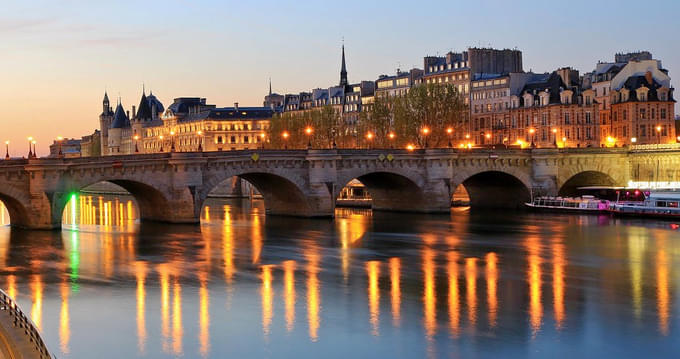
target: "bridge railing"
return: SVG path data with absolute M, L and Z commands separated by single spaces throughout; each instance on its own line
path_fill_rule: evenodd
M 25 315 L 13 298 L 0 289 L 0 312 L 6 312 L 12 320 L 12 325 L 22 331 L 23 333 L 32 344 L 40 359 L 51 359 L 54 357 L 49 354 L 47 347 L 43 341 L 37 328 L 30 318 Z M 33 357 L 32 355 L 28 355 L 28 357 Z

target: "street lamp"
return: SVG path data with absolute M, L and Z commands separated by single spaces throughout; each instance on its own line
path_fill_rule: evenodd
M 199 139 L 198 151 L 201 152 L 203 151 L 202 143 L 203 139 L 202 134 L 203 136 L 203 133 L 200 129 L 199 131 L 198 129 L 197 134 L 199 137 L 198 141 Z
M 394 132 L 390 132 L 388 135 L 388 137 L 390 141 L 390 148 L 394 148 L 393 142 L 396 136 Z
M 414 145 L 410 144 L 409 143 L 406 147 L 407 150 L 409 151 L 413 151 L 415 149 Z
M 285 130 L 282 134 L 282 136 L 284 143 L 284 149 L 287 149 L 287 141 L 289 137 L 289 133 L 286 131 Z
M 565 137 L 562 138 L 563 146 L 565 149 L 567 146 L 567 138 Z
M 656 129 L 658 141 L 658 145 L 659 144 L 661 143 L 660 138 L 660 136 L 662 128 L 660 125 L 657 125 Z
M 447 132 L 448 140 L 448 147 L 451 148 L 453 147 L 451 139 L 453 132 L 453 128 L 449 127 L 446 131 Z
M 430 131 L 431 130 L 427 127 L 425 127 L 422 129 L 422 133 L 425 140 L 424 147 L 427 148 L 428 146 L 428 141 L 427 136 L 429 135 Z
M 134 135 L 134 138 L 133 136 L 135 143 L 135 153 L 139 153 L 138 146 L 138 141 L 139 137 L 138 135 Z
M 308 149 L 312 149 L 311 136 L 313 132 L 313 129 L 309 126 L 305 128 L 305 132 L 308 137 L 308 143 L 307 145 Z
M 37 158 L 36 141 L 37 140 L 32 140 L 33 148 L 33 157 L 36 158 Z
M 637 138 L 636 137 L 632 137 L 631 139 L 631 143 L 635 144 L 637 142 Z
M 372 132 L 368 132 L 366 135 L 366 138 L 368 142 L 368 146 L 369 150 L 371 148 L 372 140 L 374 136 Z
M 170 131 L 171 139 L 171 152 L 175 152 L 175 144 L 174 139 L 175 133 L 174 131 Z
M 557 130 L 558 129 L 554 128 L 552 130 L 554 142 L 554 146 L 557 148 L 558 147 L 557 144 L 556 133 L 557 135 Z
M 8 160 L 10 159 L 9 150 L 9 145 L 10 141 L 8 140 L 5 141 L 6 149 L 6 154 L 5 159 Z
M 33 158 L 32 145 L 33 137 L 28 137 L 27 139 L 28 139 L 29 148 L 28 159 Z
M 163 149 L 164 141 L 164 136 L 162 135 L 159 136 L 160 142 L 160 152 L 164 152 L 164 147 Z
M 262 149 L 265 149 L 265 140 L 266 136 L 265 133 L 261 133 L 260 136 L 262 144 Z
M 535 129 L 530 127 L 529 132 L 531 135 L 531 147 L 534 148 L 536 147 L 534 140 Z
M 63 155 L 62 146 L 62 142 L 64 138 L 62 136 L 58 136 L 57 139 L 58 144 L 59 148 L 58 153 L 58 157 L 62 157 Z

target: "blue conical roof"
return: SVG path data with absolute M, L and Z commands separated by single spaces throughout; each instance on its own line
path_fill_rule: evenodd
M 111 128 L 128 128 L 130 127 L 130 123 L 129 119 L 124 110 L 121 103 L 119 103 L 116 108 L 114 115 L 114 118 L 112 123 Z

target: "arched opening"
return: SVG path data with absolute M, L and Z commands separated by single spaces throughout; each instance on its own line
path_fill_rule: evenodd
M 340 190 L 336 199 L 336 204 L 360 207 L 371 208 L 375 210 L 427 212 L 427 207 L 426 201 L 423 197 L 423 191 L 417 184 L 407 177 L 393 173 L 387 172 L 374 172 L 363 175 L 351 180 Z M 355 196 L 348 196 L 352 194 Z
M 10 225 L 10 220 L 9 213 L 6 207 L 2 201 L 0 199 L 0 226 L 6 226 Z
M 597 171 L 585 171 L 577 174 L 568 179 L 560 188 L 558 194 L 561 196 L 569 196 L 571 197 L 580 195 L 579 190 L 577 190 L 581 187 L 596 186 L 600 186 L 604 187 L 613 186 L 616 184 L 615 180 L 610 176 L 604 173 Z
M 216 206 L 222 206 L 223 201 L 230 200 L 232 204 L 253 208 L 262 207 L 266 214 L 298 216 L 306 216 L 310 213 L 309 204 L 305 196 L 297 185 L 284 177 L 268 173 L 248 173 L 221 180 L 213 185 L 207 194 L 201 210 L 201 221 L 208 220 L 217 213 L 210 211 Z M 255 204 L 260 200 L 260 204 Z
M 128 232 L 136 230 L 140 219 L 147 220 L 159 220 L 163 218 L 163 213 L 166 200 L 157 190 L 147 185 L 136 182 L 112 180 L 100 182 L 86 186 L 76 192 L 69 193 L 64 199 L 62 214 L 62 228 L 79 230 Z
M 26 227 L 29 225 L 27 211 L 18 199 L 9 196 L 4 194 L 0 193 L 0 226 L 4 226 L 11 225 L 17 227 Z
M 463 181 L 463 184 L 468 193 L 470 201 L 471 208 L 523 208 L 525 203 L 530 201 L 530 191 L 524 183 L 516 177 L 507 173 L 496 171 L 485 171 L 472 176 Z
M 464 207 L 470 205 L 470 198 L 469 194 L 467 190 L 463 184 L 459 184 L 455 189 L 452 194 L 451 203 L 453 207 Z

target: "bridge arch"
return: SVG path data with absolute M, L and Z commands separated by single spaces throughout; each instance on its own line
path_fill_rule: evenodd
M 56 197 L 53 206 L 54 209 L 55 223 L 61 224 L 64 209 L 71 198 L 71 194 L 76 193 L 92 185 L 103 182 L 109 182 L 121 187 L 127 191 L 134 198 L 138 208 L 139 218 L 143 221 L 167 221 L 171 218 L 169 212 L 171 209 L 167 196 L 162 190 L 141 181 L 121 178 L 101 179 L 78 183 L 74 182 L 69 183 L 64 189 L 61 196 Z
M 10 225 L 18 227 L 29 227 L 30 223 L 29 212 L 27 208 L 29 200 L 26 195 L 15 189 L 11 186 L 0 186 L 0 199 L 9 213 L 10 221 Z
M 518 171 L 494 170 L 476 171 L 472 173 L 456 175 L 452 182 L 452 191 L 455 190 L 458 184 L 462 184 L 467 192 L 470 200 L 470 206 L 473 208 L 521 208 L 531 199 L 531 181 L 528 175 Z
M 305 184 L 303 179 L 295 175 L 285 175 L 261 169 L 254 169 L 254 171 L 230 172 L 221 172 L 208 177 L 205 181 L 198 202 L 199 214 L 208 196 L 217 186 L 234 177 L 239 177 L 248 182 L 257 189 L 262 196 L 264 201 L 265 209 L 267 214 L 300 216 L 310 216 L 314 214 L 314 207 L 304 189 Z
M 580 172 L 574 174 L 559 185 L 558 195 L 563 196 L 574 196 L 578 194 L 577 190 L 579 187 L 594 186 L 613 186 L 617 185 L 617 180 L 608 174 L 600 171 L 592 170 L 588 170 Z

